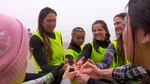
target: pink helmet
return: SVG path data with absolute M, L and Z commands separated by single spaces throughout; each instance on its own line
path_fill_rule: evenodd
M 0 14 L 0 83 L 3 84 L 21 84 L 24 78 L 26 68 L 27 64 L 27 60 L 29 52 L 29 48 L 28 37 L 26 29 L 23 26 L 17 19 L 4 15 Z

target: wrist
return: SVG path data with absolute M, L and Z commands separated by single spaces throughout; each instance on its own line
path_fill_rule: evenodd
M 104 70 L 100 70 L 100 78 L 103 79 L 111 80 L 112 78 L 112 70 L 114 69 L 102 69 Z
M 103 74 L 103 70 L 100 69 L 98 74 L 99 76 L 98 80 L 99 79 L 104 79 Z
M 68 76 L 64 75 L 63 74 L 63 79 L 70 79 Z

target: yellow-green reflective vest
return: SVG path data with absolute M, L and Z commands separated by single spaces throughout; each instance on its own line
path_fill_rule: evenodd
M 113 58 L 109 68 L 113 68 L 121 66 L 122 64 L 121 65 L 119 61 L 118 63 L 118 60 L 117 61 L 117 63 L 115 63 L 115 60 L 113 56 Z M 117 57 L 117 59 L 119 59 L 118 58 L 117 45 L 117 40 L 113 40 L 112 43 L 114 46 Z M 129 60 L 128 62 L 127 58 L 125 58 L 125 64 L 129 64 Z
M 80 47 L 81 51 L 79 53 L 71 49 L 66 49 L 65 57 L 67 55 L 69 55 L 73 56 L 73 59 L 76 60 L 81 53 L 84 46 L 85 45 L 81 45 Z M 71 83 L 74 84 L 78 84 L 77 80 L 72 80 Z
M 99 63 L 102 62 L 102 60 L 104 59 L 104 56 L 106 52 L 106 48 L 99 47 L 98 49 L 99 52 L 96 51 L 94 47 L 93 42 L 90 42 L 91 45 L 92 45 L 92 52 L 91 53 L 90 59 L 92 59 L 95 63 Z M 99 53 L 99 52 L 101 52 Z
M 71 49 L 66 49 L 65 57 L 66 55 L 70 55 L 74 57 L 72 58 L 76 60 L 80 54 L 83 48 L 83 45 L 80 46 L 81 51 L 79 53 Z
M 57 66 L 64 62 L 63 49 L 61 38 L 61 36 L 60 32 L 59 32 L 55 30 L 53 31 L 55 35 L 55 39 L 49 38 L 49 40 L 50 40 L 53 53 L 51 61 L 49 60 L 47 56 L 46 55 L 47 61 L 47 63 L 53 65 L 53 66 Z M 38 64 L 33 55 L 32 57 L 33 61 L 38 71 L 39 72 L 43 71 L 39 65 Z M 39 32 L 35 32 L 34 36 L 35 35 L 39 37 L 43 42 L 43 39 L 40 34 Z M 44 49 L 43 47 L 43 51 L 44 53 Z

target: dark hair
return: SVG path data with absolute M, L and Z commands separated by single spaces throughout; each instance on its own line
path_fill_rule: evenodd
M 74 27 L 71 33 L 72 38 L 71 41 L 70 46 L 73 42 L 74 44 L 73 39 L 76 32 L 84 32 L 85 34 L 85 30 L 83 28 L 79 27 L 75 27 L 75 29 Z
M 48 7 L 46 7 L 42 9 L 39 14 L 38 23 L 38 28 L 39 32 L 43 39 L 43 44 L 45 53 L 48 58 L 50 58 L 51 61 L 53 51 L 52 53 L 52 51 L 51 44 L 45 30 L 43 27 L 42 22 L 43 24 L 43 21 L 45 18 L 49 13 L 54 13 L 57 17 L 57 13 L 55 12 L 56 11 Z
M 128 14 L 130 22 L 131 29 L 132 33 L 133 41 L 133 65 L 135 62 L 135 45 L 136 47 L 135 43 L 135 39 L 138 27 L 139 28 L 143 28 L 144 32 L 145 30 L 145 35 L 150 33 L 150 0 L 129 0 L 128 7 Z M 148 82 L 149 80 L 150 79 L 146 77 L 142 79 L 142 83 L 145 84 L 149 83 Z M 146 82 L 147 82 L 147 83 L 143 83 Z
M 122 34 L 121 35 L 119 35 L 118 39 L 117 39 L 117 51 L 116 51 L 117 53 L 115 53 L 116 55 L 115 55 L 115 62 L 119 61 L 118 62 L 121 62 L 119 63 L 120 65 L 124 65 L 125 64 L 125 54 L 124 55 L 123 38 L 122 38 Z M 127 13 L 124 12 L 123 13 L 119 13 L 119 14 L 115 15 L 114 20 L 116 17 L 119 17 L 122 18 L 124 20 L 127 14 Z M 117 56 L 118 56 L 118 57 Z M 118 58 L 118 59 L 117 59 Z
M 149 33 L 150 31 L 150 7 L 149 3 L 150 5 L 150 0 L 130 0 L 128 4 L 128 16 L 129 14 L 131 28 L 133 33 L 137 33 L 136 32 L 133 32 L 137 30 L 137 28 L 141 27 L 146 31 L 144 32 Z
M 92 25 L 92 32 L 93 30 L 93 26 L 96 24 L 102 24 L 102 27 L 105 29 L 106 33 L 106 40 L 109 41 L 110 41 L 110 34 L 106 23 L 102 20 L 96 20 Z
M 109 45 L 110 41 L 110 34 L 106 23 L 102 20 L 96 20 L 92 25 L 92 30 L 93 32 L 93 28 L 95 24 L 102 24 L 102 26 L 106 32 L 106 36 L 105 41 L 107 42 L 106 45 L 108 43 Z M 98 47 L 98 43 L 94 42 L 94 45 L 93 43 L 95 50 L 96 48 L 96 51 L 100 53 L 98 50 L 99 46 Z
M 130 0 L 128 4 L 128 15 L 130 20 L 130 24 L 133 38 L 133 64 L 135 61 L 135 49 L 134 51 L 135 47 L 135 43 L 134 45 L 135 41 L 135 38 L 137 30 L 139 27 L 144 28 L 142 29 L 146 32 L 145 35 L 149 33 L 150 33 L 150 0 Z
M 26 29 L 29 31 L 30 31 L 30 28 Z
M 120 13 L 114 16 L 116 17 L 113 18 L 120 17 L 123 19 L 126 17 L 127 13 L 123 12 L 121 13 Z
M 75 27 L 72 31 L 71 33 L 72 37 L 74 36 L 76 32 L 85 32 L 83 28 L 79 27 Z

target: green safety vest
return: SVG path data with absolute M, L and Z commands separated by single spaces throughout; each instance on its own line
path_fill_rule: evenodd
M 74 57 L 72 58 L 76 60 L 81 53 L 82 49 L 83 49 L 83 45 L 80 46 L 81 51 L 79 53 L 71 49 L 66 49 L 65 57 L 66 55 L 70 55 L 72 56 Z
M 117 59 L 117 64 L 116 62 L 115 64 L 115 59 L 113 57 L 111 68 L 115 68 L 121 66 L 121 63 L 120 65 L 118 61 Z M 116 55 L 119 55 L 118 54 L 117 49 L 117 40 L 113 40 L 112 43 L 113 44 L 115 49 Z M 141 82 L 140 81 L 136 81 L 132 80 L 134 81 L 128 81 L 127 84 L 141 84 Z M 130 63 L 127 59 L 126 57 L 125 59 L 125 63 L 128 64 Z M 118 60 L 118 57 L 118 56 L 117 57 Z
M 79 53 L 71 49 L 66 49 L 65 57 L 66 55 L 70 55 L 74 57 L 72 58 L 76 60 L 81 53 L 84 46 L 82 44 L 80 47 L 81 51 Z M 74 84 L 78 84 L 76 80 L 72 80 L 71 83 Z
M 111 63 L 109 68 L 113 68 L 121 66 L 123 64 L 120 64 L 120 61 L 119 63 L 117 59 L 117 63 L 115 63 L 115 60 L 113 56 L 113 59 Z M 115 49 L 116 55 L 118 55 L 117 49 L 117 40 L 113 40 L 112 43 L 113 44 Z M 129 60 L 128 62 L 127 58 L 125 58 L 125 63 L 128 64 L 129 64 Z M 117 57 L 118 60 L 118 56 Z
M 61 38 L 61 36 L 60 32 L 59 32 L 55 30 L 53 31 L 54 33 L 56 38 L 55 39 L 49 38 L 49 39 L 51 43 L 52 50 L 53 52 L 51 61 L 49 60 L 47 56 L 46 55 L 47 61 L 47 63 L 53 65 L 53 66 L 57 66 L 64 62 L 63 49 Z M 36 67 L 39 72 L 43 71 L 39 65 L 38 64 L 33 55 L 32 57 L 33 61 Z M 43 39 L 40 34 L 39 32 L 35 32 L 34 36 L 35 35 L 38 36 L 43 42 Z M 43 51 L 44 53 L 44 49 L 43 47 Z
M 92 59 L 96 63 L 102 62 L 102 60 L 104 59 L 104 56 L 106 52 L 106 48 L 99 47 L 98 49 L 99 52 L 96 51 L 93 44 L 93 42 L 90 42 L 91 45 L 92 45 L 92 52 L 91 53 L 90 59 Z M 101 52 L 99 53 L 99 52 Z

